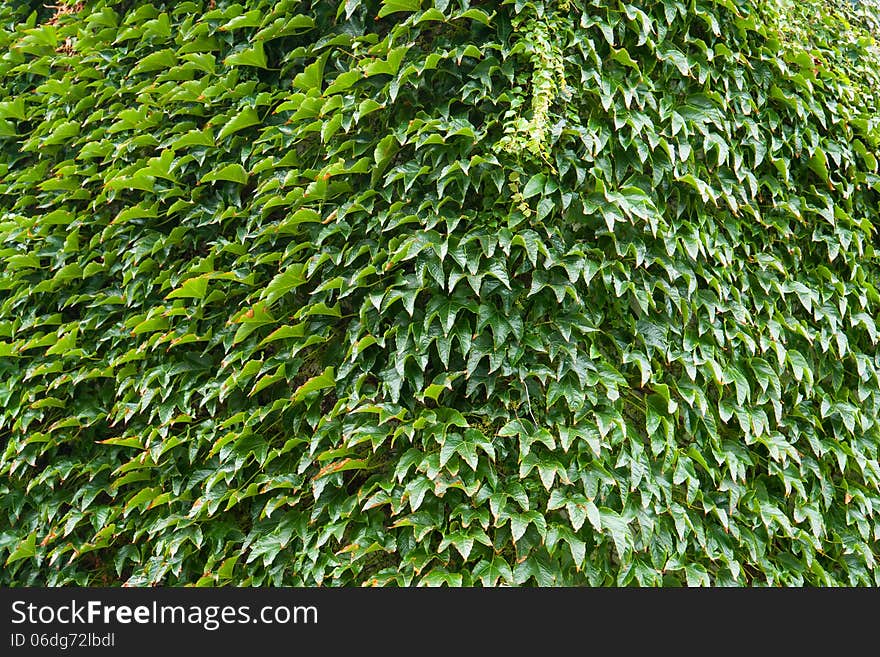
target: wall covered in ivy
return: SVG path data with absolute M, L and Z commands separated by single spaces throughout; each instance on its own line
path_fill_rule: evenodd
M 880 585 L 880 357 L 877 350 L 880 202 L 880 58 L 872 14 L 842 3 L 723 0 L 580 1 L 576 0 L 219 0 L 176 2 L 89 0 L 75 4 L 3 3 L 0 9 L 0 552 L 2 585 Z

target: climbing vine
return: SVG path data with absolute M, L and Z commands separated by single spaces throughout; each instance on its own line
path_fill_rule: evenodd
M 781 0 L 594 0 L 186 0 L 87 0 L 73 4 L 0 2 L 0 556 L 3 585 L 880 585 L 880 401 L 878 215 L 880 200 L 877 25 L 867 7 Z

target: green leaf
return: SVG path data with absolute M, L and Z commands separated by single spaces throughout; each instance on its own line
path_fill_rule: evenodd
M 210 127 L 206 127 L 202 130 L 193 130 L 186 133 L 182 136 L 178 138 L 171 144 L 170 148 L 175 151 L 182 148 L 197 146 L 202 146 L 213 147 L 216 143 Z
M 275 230 L 280 233 L 296 233 L 296 229 L 300 224 L 307 223 L 318 223 L 322 221 L 321 214 L 310 208 L 301 208 L 280 222 Z
M 237 29 L 259 27 L 263 18 L 259 10 L 255 9 L 233 18 L 223 25 L 217 28 L 222 31 L 231 31 Z
M 246 184 L 248 179 L 247 173 L 240 164 L 235 163 L 226 165 L 216 171 L 205 174 L 200 181 L 201 183 L 217 181 L 224 181 L 235 182 L 241 184 Z
M 185 280 L 181 285 L 166 296 L 166 299 L 179 298 L 188 298 L 203 299 L 207 292 L 208 284 L 211 274 L 203 274 L 203 275 Z
M 323 315 L 341 318 L 342 316 L 339 303 L 333 306 L 327 306 L 324 302 L 319 302 L 305 308 L 301 315 L 304 316 Z
M 468 18 L 484 25 L 490 25 L 491 19 L 490 15 L 481 9 L 475 8 L 471 8 L 463 12 L 456 17 L 461 18 Z
M 382 0 L 382 4 L 379 10 L 378 17 L 382 18 L 396 12 L 414 12 L 420 9 L 421 4 L 421 0 Z
M 31 532 L 24 540 L 20 542 L 7 559 L 5 563 L 6 567 L 20 560 L 36 556 L 36 532 Z
M 396 139 L 393 135 L 388 135 L 377 144 L 374 153 L 374 159 L 377 165 L 381 166 L 391 158 L 399 149 L 399 145 Z
M 81 127 L 79 123 L 74 121 L 64 121 L 57 124 L 53 129 L 41 142 L 41 146 L 50 146 L 66 142 L 79 135 Z
M 305 396 L 312 392 L 335 386 L 335 376 L 333 367 L 328 367 L 319 375 L 311 378 L 297 388 L 292 397 L 293 402 L 301 401 Z
M 306 280 L 304 273 L 304 266 L 300 264 L 295 264 L 276 275 L 265 288 L 262 295 L 267 304 L 271 304 L 278 299 L 302 285 Z
M 238 554 L 225 559 L 217 570 L 217 576 L 222 580 L 227 580 L 232 579 L 234 572 L 235 566 L 239 558 Z
M 410 507 L 413 512 L 417 511 L 423 503 L 426 493 L 434 488 L 432 483 L 427 477 L 421 476 L 408 483 L 405 491 L 410 503 Z
M 328 86 L 324 92 L 324 96 L 327 96 L 344 91 L 352 87 L 352 85 L 363 77 L 363 73 L 358 70 L 351 70 L 340 73 Z
M 320 91 L 322 85 L 323 73 L 328 54 L 326 53 L 314 62 L 305 67 L 303 71 L 295 76 L 293 80 L 293 86 L 307 92 L 315 89 Z
M 709 575 L 704 566 L 700 564 L 686 564 L 685 569 L 687 584 L 689 587 L 704 586 L 711 586 L 711 581 Z
M 733 365 L 727 368 L 726 373 L 733 381 L 735 385 L 738 405 L 742 406 L 746 401 L 751 399 L 751 390 L 747 379 L 741 370 Z
M 376 61 L 369 64 L 365 69 L 366 76 L 370 76 L 382 74 L 393 75 L 397 74 L 404 56 L 411 46 L 403 45 L 389 51 L 387 60 Z
M 546 181 L 546 176 L 542 173 L 537 173 L 532 176 L 526 184 L 522 192 L 523 198 L 527 199 L 542 193 L 544 189 Z
M 503 557 L 496 555 L 490 560 L 482 560 L 474 569 L 474 576 L 478 578 L 484 586 L 496 586 L 500 583 L 505 584 L 510 584 L 513 580 L 513 575 L 509 565 Z
M 152 487 L 143 489 L 132 495 L 126 503 L 123 512 L 126 516 L 132 509 L 142 505 L 147 502 L 152 502 L 161 492 L 161 488 L 155 487 Z
M 145 56 L 131 71 L 131 75 L 169 69 L 173 67 L 177 64 L 177 58 L 175 52 L 170 49 L 164 49 Z
M 261 121 L 256 111 L 250 107 L 246 107 L 226 123 L 217 135 L 217 139 L 221 140 L 230 135 L 240 131 L 248 127 L 255 125 L 259 125 Z
M 150 192 L 153 191 L 155 183 L 155 176 L 139 174 L 134 176 L 116 178 L 107 182 L 105 188 L 115 191 L 122 190 L 138 190 Z
M 636 61 L 631 57 L 629 53 L 624 47 L 618 50 L 611 49 L 613 53 L 611 59 L 617 61 L 626 66 L 633 68 L 635 71 L 640 73 L 639 67 Z
M 78 327 L 74 326 L 72 330 L 61 335 L 55 343 L 46 350 L 46 355 L 63 354 L 67 353 L 74 349 L 76 345 L 78 334 Z
M 277 340 L 283 339 L 304 337 L 305 333 L 306 323 L 300 323 L 295 325 L 289 325 L 281 326 L 261 341 L 260 346 L 264 345 Z
M 363 469 L 368 467 L 368 461 L 361 459 L 356 459 L 346 458 L 339 461 L 331 463 L 325 466 L 317 473 L 313 479 L 319 479 L 336 473 L 350 470 Z
M 265 54 L 263 42 L 258 40 L 252 47 L 230 55 L 225 58 L 224 63 L 227 66 L 245 66 L 268 69 L 267 59 Z
M 808 165 L 811 170 L 824 181 L 829 182 L 829 173 L 827 165 L 827 158 L 823 148 L 817 148 L 808 161 Z
M 0 102 L 0 119 L 5 119 L 10 118 L 18 120 L 25 120 L 26 118 L 25 100 L 23 96 L 19 96 L 14 98 Z

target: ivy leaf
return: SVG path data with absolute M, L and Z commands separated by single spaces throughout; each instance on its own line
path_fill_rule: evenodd
M 325 63 L 327 59 L 327 54 L 325 53 L 314 62 L 305 67 L 304 71 L 298 74 L 294 77 L 293 84 L 295 87 L 307 92 L 316 89 L 320 90 L 322 83 L 323 74 Z
M 808 161 L 808 165 L 811 170 L 825 182 L 829 182 L 829 173 L 827 165 L 827 156 L 822 148 L 817 148 Z
M 382 4 L 377 15 L 380 19 L 392 13 L 401 12 L 413 12 L 418 10 L 421 5 L 421 0 L 382 0 Z
M 17 561 L 36 556 L 36 532 L 31 532 L 24 540 L 19 543 L 17 547 L 13 550 L 11 552 L 5 563 L 6 567 Z
M 228 164 L 216 171 L 205 174 L 200 181 L 201 183 L 219 181 L 224 181 L 235 182 L 241 184 L 246 184 L 248 179 L 247 173 L 240 164 L 235 163 Z
M 225 58 L 224 63 L 227 66 L 247 66 L 265 69 L 269 69 L 262 41 L 258 40 L 253 46 L 236 53 L 231 54 Z
M 522 193 L 524 198 L 528 199 L 543 192 L 546 181 L 545 175 L 541 173 L 537 173 L 532 176 L 526 184 Z
M 188 298 L 203 299 L 207 293 L 208 283 L 211 274 L 205 274 L 200 276 L 188 279 L 181 284 L 181 285 L 166 296 L 166 299 L 179 298 Z
M 252 107 L 246 107 L 226 123 L 217 135 L 217 139 L 221 140 L 228 136 L 251 126 L 260 124 L 261 122 L 257 113 Z
M 311 378 L 307 381 L 298 387 L 291 398 L 294 403 L 303 400 L 309 393 L 335 386 L 335 377 L 333 367 L 328 366 L 321 374 Z
M 482 560 L 474 569 L 474 576 L 478 578 L 484 586 L 496 586 L 500 582 L 506 584 L 513 582 L 513 574 L 508 563 L 501 557 L 496 555 L 490 560 Z
M 170 49 L 164 49 L 145 56 L 131 71 L 131 75 L 169 69 L 175 66 L 177 62 L 177 58 L 174 52 Z

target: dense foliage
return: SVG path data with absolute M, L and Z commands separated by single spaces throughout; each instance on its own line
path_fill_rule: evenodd
M 89 0 L 50 8 L 41 2 L 0 4 L 0 553 L 3 585 L 112 584 L 793 585 L 880 584 L 880 357 L 877 352 L 880 117 L 880 58 L 868 4 L 729 0 L 504 0 L 217 0 L 178 2 Z

